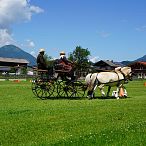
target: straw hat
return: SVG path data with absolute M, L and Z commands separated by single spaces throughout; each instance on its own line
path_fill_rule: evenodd
M 41 48 L 39 52 L 45 52 L 45 49 L 43 48 Z
M 61 50 L 60 55 L 65 55 L 65 53 L 66 52 L 62 51 Z

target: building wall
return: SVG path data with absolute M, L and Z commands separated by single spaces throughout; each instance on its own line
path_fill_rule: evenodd
M 134 71 L 134 76 L 139 79 L 146 79 L 146 61 L 145 63 L 143 62 L 136 62 L 134 63 L 130 65 L 129 65 L 132 69 L 133 73 Z

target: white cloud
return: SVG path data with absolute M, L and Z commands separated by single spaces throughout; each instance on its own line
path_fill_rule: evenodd
M 38 13 L 40 13 L 44 11 L 40 8 L 36 6 L 30 5 L 29 1 L 27 0 L 0 0 L 0 28 L 1 34 L 0 32 L 0 37 L 2 40 L 1 42 L 0 40 L 0 45 L 4 45 L 8 42 L 13 42 L 13 39 L 11 33 L 9 31 L 12 25 L 16 23 L 24 22 L 32 20 L 31 19 L 33 14 Z M 6 35 L 1 35 L 4 33 Z
M 136 28 L 136 30 L 141 32 L 146 31 L 146 25 L 139 27 Z
M 35 43 L 31 40 L 27 40 L 26 45 L 28 48 L 35 48 Z
M 35 6 L 31 6 L 30 9 L 31 13 L 35 12 L 33 13 L 40 13 L 44 11 L 40 8 Z
M 89 60 L 94 63 L 98 61 L 99 60 L 99 56 L 96 56 L 89 59 Z
M 110 36 L 111 34 L 107 32 L 103 31 L 99 31 L 101 32 L 98 32 L 98 35 L 103 38 L 106 38 Z
M 6 29 L 0 29 L 0 47 L 2 47 L 4 45 L 15 44 L 16 42 L 12 37 L 11 32 L 10 32 Z
M 27 40 L 26 40 L 22 43 L 20 47 L 23 48 L 25 48 L 27 51 L 28 52 L 35 57 L 36 57 L 35 46 L 35 45 L 34 41 L 33 41 L 29 39 Z
M 7 27 L 14 23 L 19 22 L 21 22 L 31 20 L 32 14 L 35 13 L 39 13 L 44 11 L 40 8 L 35 6 L 31 6 L 27 1 L 28 0 L 0 0 L 0 26 L 3 27 Z

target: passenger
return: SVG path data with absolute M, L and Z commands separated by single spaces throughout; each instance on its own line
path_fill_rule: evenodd
M 72 65 L 72 61 L 68 60 L 65 55 L 65 52 L 63 51 L 61 52 L 60 53 L 60 60 L 62 61 L 67 65 Z
M 68 74 L 67 72 L 67 76 L 71 77 L 71 80 L 75 80 L 74 71 L 73 64 L 74 63 L 66 58 L 65 53 L 63 50 L 61 53 L 60 51 L 60 62 L 63 62 L 66 66 L 68 71 L 69 70 Z

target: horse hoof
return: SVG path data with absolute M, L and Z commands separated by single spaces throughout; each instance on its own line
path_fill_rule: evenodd
M 91 96 L 87 96 L 88 100 L 91 100 L 93 98 Z

